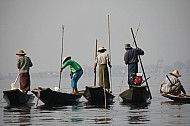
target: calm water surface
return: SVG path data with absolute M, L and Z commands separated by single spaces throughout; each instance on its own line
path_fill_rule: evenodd
M 152 77 L 148 80 L 151 91 L 153 98 L 150 104 L 132 104 L 122 103 L 121 99 L 118 95 L 127 88 L 126 81 L 124 78 L 124 83 L 122 83 L 122 78 L 116 77 L 112 77 L 113 86 L 112 86 L 115 97 L 114 101 L 116 101 L 111 105 L 107 106 L 107 110 L 104 106 L 97 106 L 89 105 L 84 97 L 80 98 L 80 103 L 76 105 L 60 106 L 45 106 L 40 100 L 36 107 L 37 98 L 34 99 L 33 104 L 25 106 L 7 106 L 7 105 L 3 98 L 0 102 L 0 125 L 4 126 L 5 125 L 9 126 L 10 125 L 36 125 L 59 126 L 63 125 L 67 126 L 80 125 L 86 126 L 91 125 L 116 125 L 114 126 L 122 125 L 145 125 L 151 126 L 156 125 L 169 126 L 180 125 L 185 126 L 185 125 L 189 126 L 190 122 L 190 104 L 184 104 L 176 103 L 159 95 L 159 90 L 160 84 L 164 77 L 165 76 Z M 53 89 L 58 85 L 59 78 L 32 78 L 32 82 L 31 89 L 35 88 L 39 86 L 44 87 L 49 87 Z M 12 79 L 4 79 L 0 80 L 1 99 L 3 96 L 3 90 L 10 90 L 10 83 L 14 82 L 14 78 Z M 92 85 L 93 78 L 82 78 L 79 82 L 79 90 L 83 90 L 86 85 Z M 68 78 L 66 79 L 63 78 L 61 85 L 64 92 L 71 92 L 70 83 Z M 188 77 L 184 77 L 180 79 L 184 85 L 186 92 L 190 94 L 190 81 Z M 17 82 L 17 87 L 19 85 Z

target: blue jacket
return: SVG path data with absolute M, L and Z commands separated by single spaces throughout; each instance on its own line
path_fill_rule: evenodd
M 126 51 L 124 55 L 124 59 L 126 66 L 127 64 L 138 63 L 139 62 L 138 57 L 138 55 L 144 55 L 144 51 L 142 49 L 138 48 L 128 48 L 130 49 L 126 49 Z

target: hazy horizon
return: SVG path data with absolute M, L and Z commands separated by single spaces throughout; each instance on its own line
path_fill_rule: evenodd
M 0 0 L 0 15 L 1 19 L 0 24 L 0 59 L 1 57 L 0 73 L 15 73 L 18 71 L 16 66 L 17 62 L 17 58 L 16 53 L 19 49 L 23 49 L 26 53 L 31 58 L 34 65 L 31 69 L 31 72 L 59 71 L 60 67 L 61 44 L 62 32 L 62 24 L 65 28 L 64 33 L 64 56 L 69 55 L 81 65 L 93 66 L 96 38 L 98 41 L 98 47 L 103 46 L 108 49 L 108 15 L 110 16 L 111 46 L 111 60 L 113 65 L 124 65 L 123 56 L 125 51 L 124 48 L 124 44 L 133 42 L 133 41 L 130 29 L 132 27 L 135 33 L 139 23 L 140 25 L 137 37 L 137 45 L 144 50 L 146 54 L 142 57 L 143 65 L 156 64 L 158 60 L 164 60 L 163 64 L 172 65 L 177 61 L 185 62 L 190 59 L 189 53 L 190 29 L 189 0 L 185 0 L 181 1 L 177 0 L 159 0 L 132 0 L 134 1 L 126 0 L 56 0 L 29 0 L 25 1 L 21 0 Z

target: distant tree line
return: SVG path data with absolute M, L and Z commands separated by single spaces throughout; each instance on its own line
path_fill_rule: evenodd
M 190 70 L 190 59 L 186 60 L 188 61 L 182 62 L 183 61 L 179 61 L 173 62 L 175 63 L 170 65 L 166 65 L 162 64 L 164 63 L 164 60 L 158 60 L 156 64 L 150 65 L 148 65 L 145 67 L 148 72 L 153 73 L 153 72 L 156 73 L 167 73 L 169 71 L 173 71 L 171 70 L 177 69 L 181 72 L 183 72 L 188 73 Z

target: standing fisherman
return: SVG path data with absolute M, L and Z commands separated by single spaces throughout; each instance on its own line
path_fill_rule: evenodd
M 82 67 L 76 62 L 73 60 L 71 60 L 71 56 L 66 56 L 68 57 L 64 57 L 61 69 L 61 73 L 62 71 L 62 70 L 68 66 L 70 66 L 71 74 L 70 73 L 71 79 L 71 86 L 73 90 L 72 93 L 74 94 L 78 93 L 77 84 L 78 80 L 79 80 L 83 73 Z
M 15 54 L 18 55 L 18 59 L 17 66 L 19 70 L 20 83 L 20 87 L 21 91 L 27 93 L 29 90 L 30 92 L 30 76 L 29 71 L 31 66 L 32 67 L 33 65 L 30 58 L 24 55 L 26 55 L 23 50 L 20 50 Z
M 131 44 L 125 44 L 125 49 L 126 51 L 124 55 L 124 60 L 126 65 L 128 65 L 128 81 L 129 87 L 133 84 L 132 79 L 132 74 L 136 73 L 134 74 L 138 73 L 138 63 L 139 61 L 138 56 L 140 55 L 144 55 L 144 51 L 142 49 L 138 48 L 133 48 L 129 45 Z
M 97 56 L 95 60 L 94 67 L 94 72 L 96 72 L 96 67 L 98 63 L 99 67 L 99 86 L 103 87 L 104 88 L 105 88 L 109 93 L 110 89 L 109 74 L 107 64 L 108 64 L 110 68 L 112 67 L 110 63 L 109 55 L 106 53 L 105 54 L 106 49 L 104 47 L 100 47 L 98 50 L 99 54 Z

